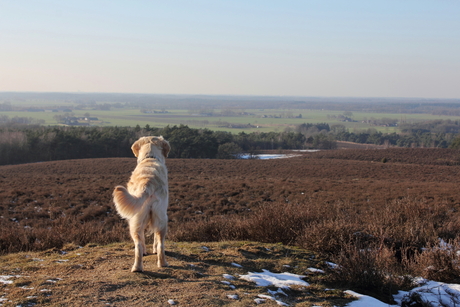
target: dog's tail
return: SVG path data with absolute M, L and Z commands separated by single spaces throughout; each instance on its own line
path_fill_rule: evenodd
M 118 213 L 122 218 L 129 219 L 131 218 L 139 212 L 148 196 L 144 194 L 140 197 L 137 197 L 130 194 L 125 187 L 121 186 L 116 186 L 113 192 L 113 200 L 115 204 L 116 209 Z

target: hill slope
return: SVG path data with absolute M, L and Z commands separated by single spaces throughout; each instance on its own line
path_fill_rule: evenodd
M 229 300 L 226 286 L 219 281 L 222 274 L 245 274 L 250 270 L 272 269 L 277 272 L 285 270 L 278 265 L 291 261 L 288 255 L 297 255 L 293 247 L 282 247 L 288 260 L 270 252 L 265 257 L 259 247 L 266 247 L 273 251 L 277 241 L 303 247 L 327 259 L 341 261 L 342 270 L 333 276 L 309 276 L 307 281 L 317 284 L 307 291 L 317 296 L 323 293 L 323 279 L 378 295 L 380 299 L 389 301 L 401 282 L 400 274 L 410 274 L 447 282 L 457 282 L 460 275 L 454 251 L 459 248 L 460 224 L 460 196 L 457 192 L 460 172 L 458 151 L 431 149 L 387 149 L 383 150 L 345 150 L 305 153 L 296 158 L 271 160 L 217 160 L 167 159 L 170 180 L 169 239 L 167 256 L 172 268 L 157 270 L 151 255 L 146 258 L 147 274 L 129 274 L 132 263 L 131 243 L 113 244 L 130 241 L 125 222 L 114 213 L 111 197 L 113 187 L 127 182 L 137 160 L 124 158 L 74 160 L 4 166 L 0 166 L 0 247 L 3 275 L 23 276 L 12 279 L 16 286 L 3 286 L 0 295 L 19 304 L 26 296 L 38 296 L 30 299 L 55 305 L 71 303 L 75 298 L 75 306 L 87 300 L 93 304 L 128 305 L 119 295 L 127 297 L 125 301 L 145 303 L 153 296 L 161 307 L 170 298 L 191 306 L 198 296 L 213 303 L 207 293 L 215 291 L 216 304 L 252 304 L 257 291 L 267 292 L 244 281 L 238 281 L 240 300 Z M 204 253 L 198 245 L 187 245 L 181 241 L 216 241 L 247 240 L 266 243 L 207 243 L 216 253 Z M 304 262 L 292 271 L 304 275 L 308 266 L 324 268 L 324 264 L 309 258 L 310 252 L 304 251 L 305 256 L 294 258 Z M 48 299 L 41 291 L 45 286 L 63 284 L 62 291 Z M 288 301 L 309 301 L 308 294 L 301 291 L 290 295 Z M 233 256 L 245 266 L 237 270 L 228 265 Z M 432 249 L 441 239 L 453 249 Z M 331 295 L 339 299 L 337 306 L 343 297 L 340 291 Z M 183 280 L 179 288 L 166 288 Z M 19 286 L 36 289 L 29 293 Z M 180 293 L 179 298 L 168 296 L 175 292 Z M 256 263 L 269 258 L 263 266 Z M 65 255 L 59 254 L 62 249 L 69 252 Z M 156 289 L 166 289 L 154 294 Z M 34 257 L 45 261 L 33 261 Z

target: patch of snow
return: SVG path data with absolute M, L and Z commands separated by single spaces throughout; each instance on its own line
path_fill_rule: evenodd
M 238 300 L 239 298 L 240 297 L 236 294 L 232 294 L 234 295 L 227 295 L 227 296 L 229 299 Z
M 300 156 L 301 155 L 295 154 L 260 154 L 256 155 L 244 154 L 238 157 L 241 159 L 247 159 L 254 158 L 263 160 L 274 159 L 288 158 Z
M 358 300 L 352 302 L 346 305 L 348 307 L 386 307 L 391 306 L 376 299 L 372 297 L 360 294 L 350 290 L 348 290 L 344 292 L 356 298 L 358 298 Z
M 227 285 L 232 289 L 236 289 L 236 287 L 229 282 L 227 281 L 221 281 L 221 283 Z
M 176 302 L 174 300 L 170 299 L 168 300 L 168 304 L 172 305 L 176 305 Z
M 256 304 L 261 304 L 265 303 L 266 300 L 261 298 L 258 298 L 254 299 L 254 300 Z
M 359 299 L 346 305 L 348 307 L 377 307 L 400 306 L 404 301 L 407 305 L 410 296 L 415 294 L 419 296 L 426 305 L 434 307 L 443 306 L 456 306 L 460 305 L 460 285 L 456 284 L 449 284 L 433 281 L 428 281 L 423 279 L 419 279 L 419 282 L 425 282 L 425 284 L 417 287 L 409 291 L 401 291 L 396 295 L 394 295 L 394 299 L 398 305 L 389 305 L 369 296 L 363 295 L 350 290 L 344 291 L 349 294 Z
M 460 284 L 449 284 L 440 282 L 432 281 L 426 281 L 424 285 L 415 288 L 409 291 L 410 292 L 401 291 L 396 295 L 394 297 L 395 301 L 401 304 L 402 301 L 413 293 L 417 293 L 423 301 L 433 306 L 456 306 L 460 305 Z
M 288 295 L 280 288 L 279 287 L 277 291 L 268 290 L 270 289 L 266 290 L 269 291 L 267 292 L 274 296 L 277 295 L 283 295 L 287 297 Z
M 264 299 L 268 299 L 273 300 L 275 299 L 271 296 L 262 294 L 259 294 L 258 297 Z
M 330 268 L 334 269 L 338 268 L 338 265 L 334 263 L 330 262 L 326 262 L 326 263 Z
M 258 286 L 262 286 L 266 287 L 269 286 L 273 286 L 286 289 L 293 285 L 308 286 L 310 284 L 300 279 L 306 277 L 306 276 L 289 273 L 285 272 L 286 273 L 273 273 L 264 269 L 262 273 L 249 272 L 249 275 L 240 275 L 240 279 L 243 279 L 248 281 L 255 282 Z
M 13 278 L 18 278 L 22 276 L 19 275 L 0 275 L 0 283 L 7 284 L 11 284 L 14 282 L 9 279 Z
M 283 306 L 287 306 L 289 305 L 285 303 L 279 300 L 278 300 L 274 297 L 267 295 L 259 294 L 258 297 L 262 299 L 268 299 L 273 301 L 277 303 L 277 305 Z
M 321 150 L 317 149 L 304 149 L 302 150 L 293 150 L 291 151 L 300 152 L 318 152 Z
M 233 276 L 229 274 L 223 274 L 223 277 L 230 280 L 234 280 L 237 279 Z
M 240 264 L 235 263 L 231 263 L 231 265 L 239 268 L 243 268 L 242 267 Z
M 314 268 L 308 268 L 307 270 L 314 273 L 319 273 L 324 274 L 325 272 L 323 270 Z
M 207 252 L 209 252 L 210 251 L 208 247 L 204 246 L 201 246 L 201 250 L 202 249 Z

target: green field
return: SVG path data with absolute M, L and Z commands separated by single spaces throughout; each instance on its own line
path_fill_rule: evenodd
M 139 109 L 118 109 L 114 108 L 110 110 L 73 110 L 72 116 L 83 117 L 85 113 L 89 113 L 91 117 L 98 117 L 99 121 L 92 122 L 91 125 L 100 126 L 139 126 L 143 127 L 148 124 L 152 127 L 163 127 L 167 125 L 187 125 L 192 128 L 207 128 L 211 130 L 229 131 L 233 133 L 238 133 L 242 131 L 249 133 L 258 131 L 263 132 L 268 132 L 272 131 L 279 132 L 283 131 L 287 128 L 304 123 L 327 123 L 331 125 L 343 125 L 351 131 L 356 131 L 373 128 L 386 133 L 398 132 L 398 127 L 382 127 L 363 123 L 363 120 L 389 118 L 410 123 L 440 119 L 459 120 L 459 116 L 445 116 L 426 114 L 401 114 L 381 113 L 353 112 L 352 118 L 355 122 L 343 122 L 331 117 L 343 114 L 344 111 L 293 109 L 271 109 L 243 110 L 250 115 L 228 116 L 201 116 L 194 114 L 187 110 L 170 110 L 165 114 L 142 114 Z M 63 112 L 39 112 L 3 111 L 0 115 L 5 115 L 11 118 L 16 117 L 24 117 L 44 120 L 46 125 L 58 125 L 55 115 L 63 115 Z M 302 118 L 287 118 L 287 116 L 298 116 L 302 114 Z M 241 127 L 238 125 L 249 125 L 254 127 Z M 228 127 L 228 123 L 236 126 L 234 128 Z

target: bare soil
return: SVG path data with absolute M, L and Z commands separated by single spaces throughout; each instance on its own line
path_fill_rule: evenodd
M 103 246 L 92 244 L 82 247 L 68 245 L 62 249 L 54 249 L 41 252 L 10 254 L 0 258 L 2 264 L 0 275 L 15 276 L 8 279 L 12 284 L 0 284 L 0 296 L 3 300 L 3 306 L 168 306 L 171 299 L 176 306 L 256 306 L 257 295 L 270 295 L 267 290 L 278 291 L 276 287 L 259 287 L 254 283 L 240 279 L 238 276 L 267 269 L 276 272 L 287 272 L 303 275 L 312 284 L 308 287 L 296 286 L 284 291 L 287 295 L 276 295 L 277 299 L 289 305 L 306 306 L 317 304 L 324 306 L 340 306 L 352 300 L 340 290 L 328 290 L 321 282 L 324 274 L 312 273 L 306 269 L 311 267 L 327 269 L 325 263 L 311 252 L 278 244 L 265 244 L 249 242 L 191 243 L 167 242 L 167 256 L 170 266 L 159 270 L 156 266 L 156 256 L 150 255 L 144 258 L 146 270 L 142 273 L 130 273 L 133 257 L 132 244 L 120 243 Z M 267 299 L 263 306 L 277 306 L 276 302 Z M 225 278 L 224 274 L 231 275 L 234 279 Z M 237 295 L 237 298 L 229 298 L 228 295 Z

